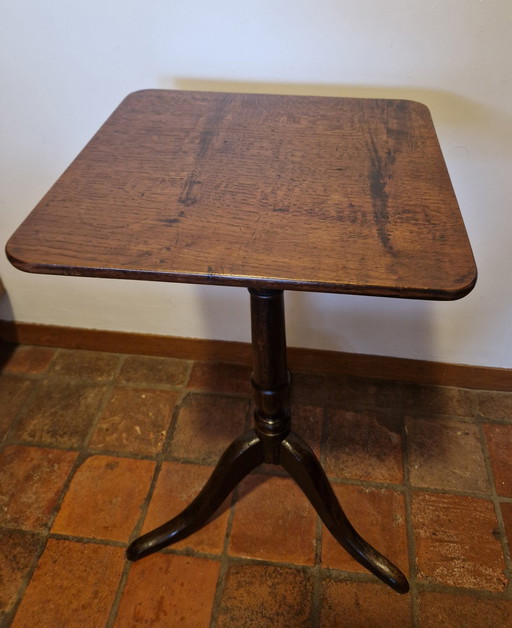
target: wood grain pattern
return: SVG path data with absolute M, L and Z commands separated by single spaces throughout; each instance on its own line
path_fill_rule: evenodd
M 476 281 L 476 266 L 428 109 L 413 101 L 235 94 L 146 90 L 128 96 L 11 238 L 7 246 L 7 256 L 16 267 L 29 272 L 316 291 L 432 299 L 456 299 L 468 293 Z

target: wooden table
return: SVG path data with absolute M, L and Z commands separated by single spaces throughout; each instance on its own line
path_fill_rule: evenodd
M 346 518 L 313 451 L 290 429 L 283 290 L 297 290 L 444 300 L 458 299 L 469 292 L 477 279 L 475 263 L 428 109 L 415 101 L 335 98 L 146 90 L 133 93 L 126 98 L 14 234 L 6 247 L 12 264 L 27 272 L 237 286 L 250 289 L 254 364 L 252 381 L 256 406 L 254 429 L 236 439 L 223 455 L 206 486 L 188 508 L 170 522 L 134 541 L 128 549 L 128 558 L 135 560 L 182 538 L 201 527 L 239 481 L 263 461 L 282 465 L 302 488 L 333 535 L 361 563 L 400 593 L 409 590 L 405 575 L 359 536 Z

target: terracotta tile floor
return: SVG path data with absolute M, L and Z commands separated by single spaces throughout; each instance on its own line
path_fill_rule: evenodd
M 250 369 L 246 366 L 24 346 L 4 346 L 1 352 L 0 401 L 0 618 L 1 626 L 95 627 L 110 626 L 270 627 L 413 626 L 512 627 L 512 393 L 438 387 L 330 376 L 319 373 L 294 373 L 292 406 L 295 428 L 317 452 L 350 519 L 363 536 L 392 559 L 410 577 L 411 593 L 402 597 L 385 587 L 338 547 L 296 485 L 279 469 L 266 464 L 242 482 L 207 527 L 164 551 L 131 565 L 123 555 L 129 540 L 171 518 L 197 494 L 226 444 L 251 424 Z

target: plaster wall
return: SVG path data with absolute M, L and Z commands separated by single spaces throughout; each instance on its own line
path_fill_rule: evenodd
M 45 0 L 7 0 L 0 5 L 0 234 L 3 243 L 126 94 L 141 88 L 170 88 L 371 97 L 410 98 L 424 102 L 431 110 L 479 268 L 479 280 L 473 293 L 458 302 L 438 303 L 336 295 L 287 293 L 287 341 L 294 346 L 512 368 L 511 212 L 512 86 L 510 69 L 512 6 L 509 0 L 266 0 L 255 2 L 232 0 L 178 2 L 166 0 Z M 239 289 L 32 275 L 15 270 L 1 255 L 0 275 L 7 291 L 0 303 L 0 319 L 46 324 L 243 341 L 249 340 L 249 312 L 246 291 Z

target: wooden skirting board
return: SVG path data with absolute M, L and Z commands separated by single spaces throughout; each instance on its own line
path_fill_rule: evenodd
M 65 327 L 6 321 L 0 321 L 0 341 L 54 347 L 171 357 L 194 360 L 219 361 L 243 364 L 251 364 L 251 347 L 249 343 L 199 339 L 91 329 Z M 512 369 L 507 369 L 442 363 L 400 358 L 288 347 L 288 364 L 291 369 L 352 376 L 488 390 L 512 391 Z

